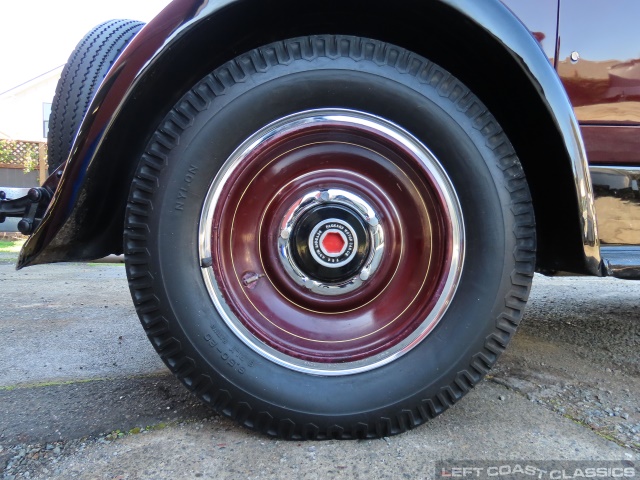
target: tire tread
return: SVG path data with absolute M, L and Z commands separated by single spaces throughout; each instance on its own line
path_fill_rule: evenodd
M 49 169 L 50 173 L 67 159 L 81 122 L 98 87 L 106 75 L 109 68 L 128 43 L 144 24 L 134 20 L 109 20 L 92 29 L 78 44 L 63 69 L 54 94 L 49 121 L 48 146 Z
M 535 264 L 535 224 L 531 199 L 523 170 L 512 147 L 498 123 L 479 100 L 462 84 L 444 69 L 404 49 L 374 40 L 334 35 L 316 35 L 275 43 L 253 50 L 221 66 L 197 84 L 168 115 L 155 134 L 134 178 L 128 203 L 124 238 L 128 277 L 136 308 L 148 335 L 174 373 L 178 373 L 173 366 L 184 356 L 178 340 L 167 335 L 164 330 L 156 331 L 156 326 L 167 322 L 161 315 L 158 301 L 150 291 L 154 280 L 149 271 L 149 253 L 145 247 L 148 241 L 145 214 L 151 207 L 148 201 L 157 187 L 157 176 L 167 163 L 165 152 L 177 144 L 183 131 L 192 123 L 195 116 L 236 83 L 243 82 L 254 73 L 287 65 L 296 60 L 346 57 L 356 62 L 369 61 L 385 68 L 394 68 L 400 73 L 413 76 L 428 88 L 434 88 L 441 97 L 449 99 L 455 108 L 472 120 L 473 127 L 484 137 L 486 145 L 493 153 L 495 164 L 502 172 L 505 186 L 511 198 L 510 208 L 514 218 L 512 234 L 516 240 L 513 256 L 515 266 L 509 278 L 512 285 L 503 299 L 503 311 L 495 318 L 495 330 L 486 337 L 483 350 L 469 359 L 469 367 L 457 373 L 450 383 L 431 398 L 425 398 L 409 409 L 404 408 L 391 417 L 372 418 L 368 424 L 360 422 L 350 425 L 333 425 L 323 428 L 314 424 L 297 424 L 289 418 L 276 419 L 269 412 L 257 411 L 244 401 L 234 398 L 227 390 L 217 390 L 211 378 L 202 375 L 197 394 L 215 409 L 236 419 L 240 424 L 267 434 L 286 439 L 340 439 L 384 437 L 404 432 L 435 417 L 457 402 L 484 377 L 504 350 L 522 318 L 524 306 L 529 295 Z M 182 381 L 188 383 L 188 375 L 182 375 Z

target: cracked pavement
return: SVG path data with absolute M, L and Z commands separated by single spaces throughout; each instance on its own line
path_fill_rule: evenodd
M 0 254 L 0 352 L 0 471 L 3 478 L 294 478 L 433 478 L 434 462 L 441 459 L 485 460 L 616 460 L 640 468 L 640 283 L 606 279 L 537 276 L 521 329 L 489 377 L 454 407 L 426 425 L 399 436 L 373 441 L 282 442 L 250 432 L 213 413 L 182 387 L 165 368 L 143 333 L 130 299 L 122 264 L 73 264 L 30 267 L 16 273 L 11 254 Z

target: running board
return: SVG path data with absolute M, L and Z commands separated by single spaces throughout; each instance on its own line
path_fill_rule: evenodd
M 602 246 L 600 250 L 603 264 L 606 275 L 622 279 L 640 279 L 640 246 L 632 246 L 624 245 L 622 246 Z

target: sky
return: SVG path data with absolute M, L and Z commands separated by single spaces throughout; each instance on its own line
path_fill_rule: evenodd
M 132 19 L 148 22 L 168 4 L 171 0 L 0 0 L 0 94 L 8 90 L 66 63 L 68 58 L 78 42 L 95 26 L 107 20 L 116 19 Z
M 0 0 L 0 94 L 53 69 L 64 64 L 77 44 L 87 32 L 100 23 L 112 19 L 132 19 L 148 22 L 168 4 L 171 0 Z M 579 49 L 582 58 L 593 60 L 610 60 L 611 50 L 616 51 L 616 60 L 626 60 L 640 57 L 640 32 L 637 15 L 619 15 L 626 10 L 637 12 L 637 0 L 615 0 L 617 11 L 607 7 L 608 3 L 601 0 L 563 0 L 563 35 L 560 58 L 566 58 L 572 49 Z M 534 10 L 541 4 L 536 0 L 509 0 L 511 4 L 523 6 L 534 5 Z M 572 38 L 580 38 L 577 44 L 572 43 Z

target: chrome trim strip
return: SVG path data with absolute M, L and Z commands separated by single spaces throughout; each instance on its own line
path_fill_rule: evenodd
M 585 256 L 585 263 L 589 272 L 595 275 L 601 275 L 601 270 L 600 237 L 598 229 L 594 191 L 586 154 L 586 150 L 580 132 L 574 132 L 574 136 L 577 140 L 574 153 L 570 153 L 578 202 L 582 234 L 583 248 Z M 579 128 L 577 122 L 571 125 L 575 128 Z
M 607 275 L 622 279 L 640 279 L 640 246 L 606 246 L 601 248 L 601 253 L 603 257 L 603 264 Z
M 602 245 L 601 252 L 608 245 L 640 245 L 640 167 L 605 167 L 595 166 L 590 168 L 592 181 L 594 188 L 599 236 Z

